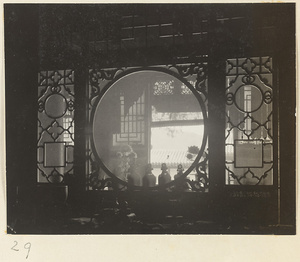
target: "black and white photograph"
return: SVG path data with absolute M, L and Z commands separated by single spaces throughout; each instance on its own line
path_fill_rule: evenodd
M 6 235 L 12 235 L 213 235 L 278 235 L 293 236 L 296 232 L 296 3 L 82 3 L 7 3 L 3 4 L 4 18 L 4 30 L 6 181 Z M 30 244 L 21 247 L 29 254 Z

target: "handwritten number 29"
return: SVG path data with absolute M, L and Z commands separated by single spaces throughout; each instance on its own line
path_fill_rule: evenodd
M 31 247 L 31 243 L 29 242 L 28 242 L 24 245 L 24 249 L 25 249 L 29 250 L 27 252 L 26 259 L 28 258 L 30 251 Z M 14 241 L 15 244 L 14 245 L 11 249 L 15 251 L 19 251 L 20 250 L 16 248 L 18 244 L 18 242 L 16 241 Z

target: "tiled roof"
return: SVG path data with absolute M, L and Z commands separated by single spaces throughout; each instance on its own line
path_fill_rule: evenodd
M 186 156 L 188 151 L 184 150 L 170 150 L 158 149 L 156 150 L 151 150 L 151 163 L 153 167 L 161 167 L 161 163 L 166 163 L 169 168 L 172 167 L 177 167 L 178 164 L 182 164 L 185 168 L 190 166 L 192 162 Z

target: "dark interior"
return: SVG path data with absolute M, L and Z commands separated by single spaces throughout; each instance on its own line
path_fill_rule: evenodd
M 97 4 L 93 5 L 73 4 L 4 4 L 5 41 L 5 71 L 7 226 L 9 234 L 208 234 L 296 234 L 295 115 L 296 94 L 295 61 L 295 4 Z M 104 77 L 108 83 L 115 80 L 114 73 L 109 81 L 109 70 L 117 68 L 129 68 L 144 69 L 169 65 L 176 67 L 187 64 L 202 64 L 206 70 L 208 91 L 207 100 L 208 170 L 209 174 L 205 189 L 186 192 L 178 190 L 160 190 L 159 185 L 150 191 L 142 187 L 130 187 L 125 181 L 126 190 L 103 190 L 107 186 L 92 187 L 87 169 L 87 139 L 91 134 L 87 105 L 90 69 L 108 74 Z M 226 179 L 226 154 L 225 149 L 226 109 L 228 105 L 228 97 L 225 88 L 227 73 L 226 62 L 233 58 L 272 57 L 273 68 L 272 73 L 273 93 L 271 98 L 264 97 L 264 101 L 271 99 L 273 108 L 272 119 L 272 181 L 268 184 L 230 184 Z M 69 103 L 67 108 L 74 110 L 73 169 L 61 179 L 40 181 L 37 176 L 38 100 L 38 73 L 42 72 L 71 69 L 74 74 L 74 105 Z M 106 181 L 97 179 L 97 183 L 116 183 L 121 182 L 107 174 Z M 150 153 L 144 148 L 136 146 L 135 151 L 140 155 Z M 179 78 L 188 85 L 184 72 L 177 69 Z M 163 102 L 155 102 L 158 109 L 163 107 Z M 190 102 L 187 111 L 192 112 L 194 108 Z

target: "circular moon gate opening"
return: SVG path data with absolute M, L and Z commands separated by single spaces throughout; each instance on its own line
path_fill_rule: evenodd
M 178 176 L 185 177 L 192 174 L 204 151 L 207 137 L 205 125 L 207 117 L 204 103 L 200 95 L 194 88 L 195 82 L 190 83 L 184 79 L 180 79 L 175 73 L 161 70 L 151 69 L 136 71 L 120 76 L 102 90 L 93 107 L 91 116 L 92 124 L 92 148 L 96 158 L 101 167 L 100 178 L 105 178 L 106 175 L 116 178 L 120 185 L 129 185 L 137 187 L 150 187 L 171 185 Z

